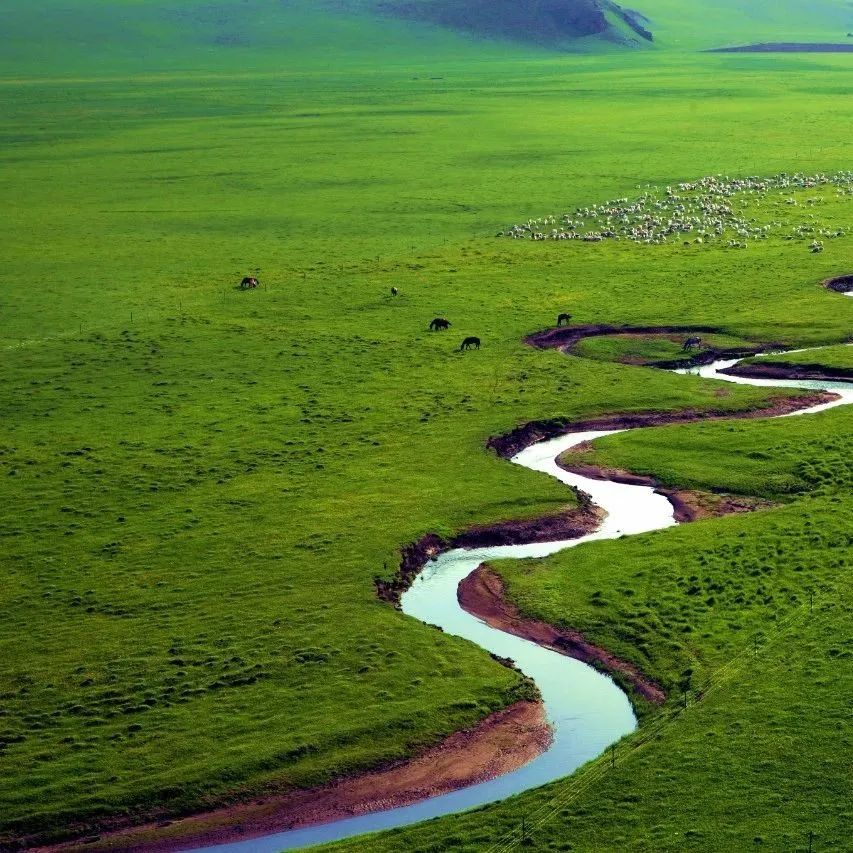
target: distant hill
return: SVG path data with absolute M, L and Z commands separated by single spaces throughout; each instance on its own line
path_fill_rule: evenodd
M 0 73 L 3 77 L 154 71 L 187 68 L 229 72 L 254 69 L 291 70 L 442 62 L 528 57 L 548 51 L 599 52 L 642 48 L 699 50 L 769 42 L 841 43 L 853 29 L 853 6 L 846 0 L 659 0 L 593 0 L 143 0 L 6 0 L 0 20 Z
M 376 5 L 378 11 L 387 15 L 430 23 L 487 38 L 499 38 L 559 48 L 571 47 L 576 40 L 592 37 L 632 46 L 654 38 L 647 26 L 649 21 L 639 12 L 624 9 L 610 0 L 380 0 Z

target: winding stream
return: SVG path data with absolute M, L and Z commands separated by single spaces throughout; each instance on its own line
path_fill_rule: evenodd
M 574 445 L 626 430 L 574 433 L 532 445 L 515 456 L 511 462 L 550 475 L 573 488 L 583 490 L 608 514 L 597 532 L 576 539 L 548 543 L 497 547 L 472 550 L 458 549 L 442 554 L 424 569 L 401 599 L 403 612 L 475 643 L 493 654 L 514 660 L 519 669 L 535 681 L 540 691 L 553 733 L 553 743 L 543 754 L 517 770 L 497 778 L 408 806 L 239 842 L 195 849 L 195 853 L 272 853 L 338 840 L 374 831 L 395 828 L 491 803 L 567 776 L 636 728 L 636 719 L 627 696 L 610 678 L 581 662 L 489 626 L 460 608 L 457 599 L 458 584 L 483 562 L 497 559 L 543 557 L 584 543 L 663 529 L 676 524 L 672 504 L 649 487 L 595 480 L 565 471 L 556 465 L 556 457 Z M 738 362 L 734 359 L 680 372 L 736 383 L 770 387 L 794 387 L 832 391 L 840 395 L 837 400 L 790 414 L 797 415 L 813 413 L 853 402 L 853 385 L 844 382 L 798 381 L 745 378 L 718 373 Z

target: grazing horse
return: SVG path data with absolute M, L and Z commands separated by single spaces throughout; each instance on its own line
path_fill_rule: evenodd
M 687 351 L 693 349 L 701 349 L 702 341 L 700 337 L 694 336 L 686 339 L 683 345 L 682 350 Z
M 571 320 L 571 315 L 567 313 L 559 313 L 556 326 L 561 327 L 565 321 L 566 326 L 567 324 L 568 326 Z
M 471 336 L 464 339 L 460 347 L 460 351 L 469 349 L 473 347 L 478 350 L 480 349 L 481 342 L 478 337 Z
M 429 325 L 431 331 L 447 330 L 451 325 L 451 323 L 447 319 L 438 317 L 438 318 L 433 319 Z
M 257 288 L 259 285 L 258 279 L 251 276 L 247 276 L 242 279 L 240 286 L 243 289 L 250 289 Z
M 391 288 L 391 293 L 392 297 L 396 297 L 399 293 L 399 291 L 397 287 L 393 286 Z

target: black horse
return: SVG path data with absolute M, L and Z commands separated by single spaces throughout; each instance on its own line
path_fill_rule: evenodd
M 430 330 L 433 331 L 447 330 L 451 325 L 451 324 L 447 319 L 438 317 L 433 319 L 429 325 Z
M 399 293 L 399 291 L 397 287 L 393 286 L 391 288 L 391 293 L 392 297 L 396 297 Z
M 700 337 L 696 336 L 692 336 L 687 338 L 684 343 L 682 349 L 686 351 L 693 349 L 701 349 L 702 345 L 702 341 Z
M 568 326 L 571 320 L 571 315 L 567 313 L 560 313 L 558 316 L 556 325 L 559 327 L 563 325 L 564 322 Z
M 460 347 L 460 351 L 469 349 L 473 347 L 478 350 L 480 349 L 481 342 L 478 337 L 471 336 L 464 339 Z

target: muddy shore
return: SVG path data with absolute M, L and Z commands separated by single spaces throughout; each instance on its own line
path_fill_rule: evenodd
M 183 819 L 115 830 L 97 839 L 38 848 L 39 853 L 53 853 L 71 849 L 85 851 L 121 850 L 127 853 L 170 853 L 190 847 L 221 844 L 324 823 L 403 806 L 479 783 L 513 771 L 539 755 L 551 744 L 551 734 L 541 702 L 522 701 L 491 715 L 471 729 L 458 732 L 414 758 L 374 771 L 343 779 L 319 788 L 296 791 L 237 804 Z
M 817 391 L 794 398 L 788 397 L 778 399 L 764 408 L 738 411 L 700 410 L 687 409 L 677 412 L 659 412 L 655 411 L 606 416 L 578 421 L 559 419 L 536 421 L 525 424 L 503 435 L 490 438 L 487 445 L 501 457 L 509 459 L 526 447 L 533 443 L 571 433 L 599 430 L 614 430 L 656 426 L 705 420 L 734 419 L 750 419 L 778 416 L 834 400 L 836 395 L 829 392 Z
M 774 363 L 764 363 L 740 364 L 720 371 L 721 373 L 752 378 L 759 378 L 801 380 L 853 381 L 853 368 L 839 368 L 816 364 L 804 364 L 776 362 Z
M 417 541 L 402 547 L 400 564 L 396 574 L 392 579 L 375 577 L 377 597 L 398 607 L 402 595 L 427 563 L 442 553 L 457 548 L 471 549 L 476 548 L 555 541 L 578 538 L 594 531 L 598 526 L 602 517 L 600 510 L 593 506 L 586 495 L 579 493 L 579 506 L 572 506 L 559 513 L 529 519 L 509 520 L 493 524 L 472 526 L 456 536 L 446 540 L 434 534 L 428 534 Z
M 619 674 L 646 700 L 655 704 L 662 704 L 666 697 L 662 688 L 639 671 L 636 667 L 588 641 L 579 632 L 558 628 L 547 623 L 521 616 L 517 608 L 506 599 L 503 581 L 497 574 L 486 566 L 481 566 L 467 577 L 459 586 L 458 595 L 460 606 L 493 627 L 526 639 L 609 672 Z
M 707 326 L 613 326 L 605 324 L 590 324 L 581 326 L 551 328 L 525 337 L 525 343 L 540 349 L 558 349 L 568 354 L 574 346 L 585 338 L 616 335 L 623 336 L 666 335 L 726 334 L 723 329 Z M 748 357 L 759 352 L 784 348 L 784 344 L 777 342 L 762 342 L 743 347 L 706 347 L 697 352 L 686 352 L 677 358 L 659 361 L 622 361 L 621 363 L 671 370 L 703 366 L 719 360 Z
M 667 487 L 652 476 L 637 474 L 621 469 L 596 465 L 572 459 L 572 454 L 579 454 L 593 449 L 591 444 L 585 442 L 574 447 L 558 458 L 557 463 L 564 470 L 592 479 L 654 488 L 655 492 L 664 496 L 673 506 L 675 519 L 680 523 L 688 523 L 693 521 L 739 513 L 751 512 L 773 507 L 771 502 L 756 498 L 711 493 L 695 490 L 680 489 Z
M 693 325 L 647 326 L 634 326 L 602 324 L 587 324 L 572 326 L 553 327 L 527 336 L 524 340 L 527 344 L 540 349 L 558 349 L 566 351 L 585 338 L 618 335 L 653 335 L 674 334 L 685 335 L 708 334 L 723 334 L 723 330 L 713 326 Z

